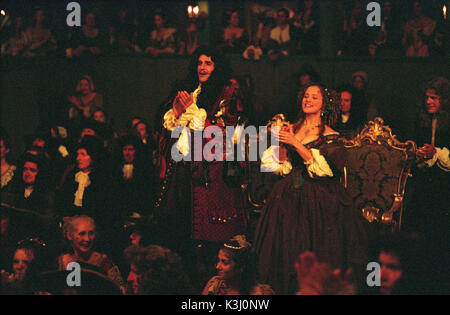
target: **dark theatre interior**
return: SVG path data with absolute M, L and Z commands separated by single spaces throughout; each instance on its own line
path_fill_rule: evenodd
M 448 0 L 335 0 L 326 0 L 84 1 L 42 1 L 6 0 L 0 5 L 1 83 L 1 121 L 0 126 L 1 180 L 0 295 L 349 295 L 448 295 L 449 291 L 450 67 Z

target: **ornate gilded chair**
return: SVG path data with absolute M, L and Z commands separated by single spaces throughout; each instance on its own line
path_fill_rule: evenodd
M 377 117 L 372 121 L 368 122 L 359 134 L 351 140 L 340 139 L 341 143 L 348 149 L 348 161 L 344 171 L 343 183 L 358 209 L 369 222 L 377 222 L 387 226 L 393 231 L 398 231 L 401 227 L 403 205 L 406 183 L 410 173 L 410 169 L 415 159 L 416 144 L 412 141 L 400 142 L 392 132 L 391 127 L 384 125 L 383 118 Z

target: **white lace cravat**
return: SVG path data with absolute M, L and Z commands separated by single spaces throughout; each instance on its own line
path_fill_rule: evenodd
M 27 200 L 31 194 L 32 193 L 34 188 L 33 186 L 28 186 L 30 187 L 26 187 L 24 191 L 24 196 Z
M 81 171 L 78 171 L 75 176 L 75 180 L 78 184 L 78 188 L 74 195 L 75 195 L 74 204 L 75 206 L 82 207 L 83 196 L 85 188 L 89 186 L 91 184 L 89 176 L 89 174 Z
M 126 180 L 128 180 L 132 178 L 133 176 L 134 165 L 132 164 L 124 164 L 122 169 L 123 173 L 123 178 Z

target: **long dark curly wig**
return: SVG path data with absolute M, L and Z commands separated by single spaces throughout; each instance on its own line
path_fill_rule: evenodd
M 222 91 L 224 87 L 230 84 L 229 80 L 231 76 L 231 67 L 229 62 L 221 52 L 212 48 L 201 46 L 194 53 L 189 64 L 188 74 L 184 81 L 177 83 L 173 92 L 184 90 L 192 92 L 197 88 L 199 84 L 197 67 L 198 65 L 198 60 L 201 55 L 205 55 L 211 58 L 214 63 L 215 68 L 208 80 L 202 84 L 201 92 L 197 98 L 197 105 L 202 108 L 204 108 L 208 113 L 212 108 L 212 106 L 216 101 L 219 95 Z

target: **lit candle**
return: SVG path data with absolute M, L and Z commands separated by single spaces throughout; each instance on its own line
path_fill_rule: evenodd
M 195 6 L 193 9 L 194 16 L 197 17 L 199 13 L 199 6 Z
M 444 21 L 446 18 L 446 13 L 447 9 L 445 4 L 443 7 L 443 11 Z
M 190 4 L 187 9 L 189 18 L 193 18 L 192 17 L 193 8 Z

